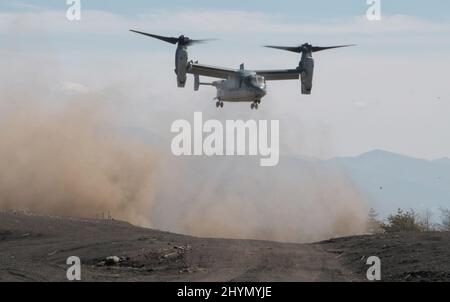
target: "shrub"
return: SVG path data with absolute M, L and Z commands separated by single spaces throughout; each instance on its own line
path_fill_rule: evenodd
M 382 224 L 381 227 L 386 233 L 407 232 L 419 232 L 423 231 L 423 229 L 417 218 L 416 213 L 412 210 L 406 212 L 400 209 L 398 209 L 397 213 L 389 216 L 387 219 L 387 223 Z

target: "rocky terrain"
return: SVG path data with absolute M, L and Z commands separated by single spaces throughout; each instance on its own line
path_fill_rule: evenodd
M 382 264 L 382 281 L 450 281 L 450 235 L 445 233 L 362 236 L 336 239 L 312 244 L 279 243 L 263 241 L 198 238 L 136 227 L 124 222 L 116 221 L 43 216 L 13 212 L 0 213 L 0 281 L 67 281 L 66 272 L 69 267 L 66 263 L 67 257 L 76 256 L 81 260 L 81 281 L 365 281 L 367 267 L 365 259 L 372 255 L 380 257 Z

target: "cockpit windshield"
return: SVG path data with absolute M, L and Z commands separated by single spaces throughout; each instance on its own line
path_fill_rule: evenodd
M 265 85 L 264 77 L 259 75 L 255 75 L 257 76 L 252 76 L 248 77 L 248 81 L 249 80 L 251 85 L 258 87 L 264 87 Z
M 255 78 L 254 76 L 252 80 L 254 84 L 258 84 L 262 83 L 262 80 L 260 76 L 256 76 Z

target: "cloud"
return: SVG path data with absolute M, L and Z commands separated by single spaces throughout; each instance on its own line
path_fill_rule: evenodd
M 42 8 L 40 6 L 28 3 L 21 1 L 12 1 L 9 3 L 9 7 L 16 9 L 34 10 L 42 10 Z
M 367 107 L 367 103 L 362 101 L 357 101 L 353 103 L 355 107 L 359 109 L 363 109 Z
M 71 33 L 75 32 L 110 35 L 114 35 L 121 32 L 126 33 L 127 29 L 134 28 L 156 32 L 165 33 L 193 32 L 217 34 L 236 34 L 240 35 L 255 34 L 357 34 L 406 33 L 450 33 L 450 23 L 438 23 L 410 16 L 400 15 L 383 16 L 382 21 L 369 21 L 363 16 L 327 22 L 315 23 L 289 22 L 284 20 L 283 15 L 233 10 L 216 10 L 171 12 L 160 10 L 130 18 L 104 11 L 94 10 L 83 10 L 81 22 L 68 22 L 65 11 L 46 10 L 46 11 L 12 12 L 0 13 L 0 33 L 7 33 L 12 29 L 21 29 L 26 32 Z
M 81 94 L 85 94 L 89 92 L 89 89 L 85 86 L 83 84 L 72 82 L 66 81 L 61 84 L 61 90 L 64 92 L 74 93 Z

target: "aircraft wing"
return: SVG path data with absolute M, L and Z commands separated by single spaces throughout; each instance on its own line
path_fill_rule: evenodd
M 284 69 L 282 70 L 256 70 L 255 72 L 259 75 L 263 76 L 265 79 L 269 81 L 274 80 L 288 80 L 299 79 L 299 76 L 301 72 L 300 69 Z
M 187 73 L 191 73 L 191 74 L 209 77 L 220 78 L 226 79 L 236 73 L 236 69 L 223 68 L 214 66 L 206 65 L 195 63 L 191 63 L 189 67 L 188 68 Z

